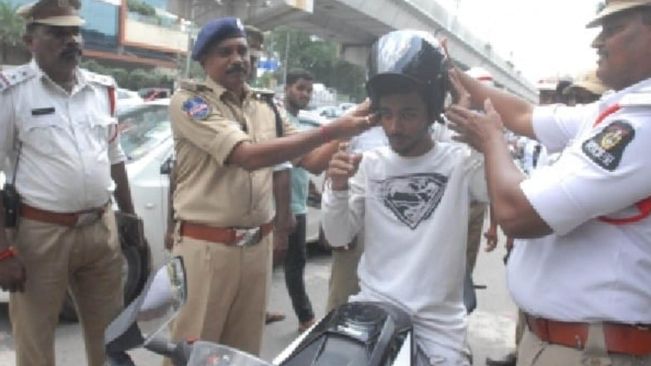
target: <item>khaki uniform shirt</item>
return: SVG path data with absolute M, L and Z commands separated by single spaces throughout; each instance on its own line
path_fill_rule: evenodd
M 265 168 L 250 172 L 238 166 L 225 164 L 226 160 L 235 146 L 244 141 L 255 143 L 276 138 L 275 116 L 272 109 L 263 98 L 246 87 L 246 95 L 242 101 L 209 78 L 203 83 L 185 83 L 171 98 L 170 111 L 176 154 L 176 187 L 173 199 L 176 220 L 205 224 L 218 227 L 255 227 L 272 220 L 274 214 L 272 188 L 272 167 Z M 283 118 L 284 135 L 295 133 L 296 129 Z

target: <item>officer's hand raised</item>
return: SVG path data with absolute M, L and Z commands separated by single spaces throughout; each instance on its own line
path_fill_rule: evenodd
M 362 154 L 355 154 L 348 151 L 348 143 L 339 143 L 339 150 L 333 156 L 330 162 L 327 174 L 330 180 L 332 189 L 336 191 L 347 190 L 348 188 L 348 179 L 356 173 L 362 158 Z
M 353 108 L 348 112 L 322 128 L 324 132 L 332 137 L 340 139 L 346 139 L 361 133 L 376 125 L 379 121 L 375 114 L 370 111 L 371 104 L 369 98 L 362 103 Z
M 455 105 L 451 106 L 447 111 L 445 115 L 450 121 L 449 127 L 460 135 L 452 137 L 454 140 L 467 143 L 480 152 L 484 152 L 485 143 L 496 137 L 502 138 L 502 134 L 503 126 L 501 116 L 497 113 L 489 99 L 487 99 L 484 104 L 485 113 L 480 113 Z
M 21 260 L 16 256 L 0 261 L 0 288 L 3 290 L 13 292 L 17 291 L 21 293 L 24 289 L 24 285 L 26 278 L 26 273 L 25 268 Z

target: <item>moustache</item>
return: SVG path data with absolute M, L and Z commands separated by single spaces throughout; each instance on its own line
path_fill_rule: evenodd
M 82 52 L 81 48 L 77 47 L 72 47 L 64 49 L 61 53 L 61 56 L 68 58 L 68 57 L 77 56 L 81 56 Z
M 228 69 L 227 69 L 226 73 L 228 74 L 237 73 L 246 73 L 247 70 L 246 69 L 243 65 L 235 65 Z

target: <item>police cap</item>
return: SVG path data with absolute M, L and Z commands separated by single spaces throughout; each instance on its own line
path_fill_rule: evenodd
M 591 28 L 601 25 L 603 20 L 607 17 L 620 12 L 631 9 L 636 8 L 647 6 L 651 6 L 651 0 L 606 0 L 605 5 L 601 11 L 599 11 L 595 18 L 588 23 L 586 27 Z
M 245 37 L 246 35 L 243 25 L 239 18 L 229 17 L 215 19 L 204 25 L 200 31 L 192 51 L 192 59 L 198 62 L 211 44 L 221 42 L 222 40 L 230 38 Z
M 26 4 L 18 8 L 17 14 L 25 19 L 28 24 L 36 23 L 45 25 L 66 27 L 67 26 L 77 27 L 83 25 L 85 22 L 78 13 L 81 6 L 80 0 L 41 0 Z

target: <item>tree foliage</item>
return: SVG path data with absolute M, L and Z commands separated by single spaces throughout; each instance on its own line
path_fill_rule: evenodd
M 336 43 L 319 39 L 297 30 L 286 27 L 280 27 L 272 31 L 266 42 L 268 49 L 286 65 L 288 69 L 300 68 L 310 71 L 315 77 L 317 81 L 323 83 L 328 87 L 334 88 L 340 93 L 346 94 L 358 101 L 364 98 L 364 84 L 365 76 L 364 69 L 360 66 L 352 64 L 339 58 L 339 48 Z M 279 83 L 283 83 L 282 77 L 283 71 L 279 69 L 275 75 Z M 285 61 L 285 54 L 289 38 L 289 48 L 288 59 Z
M 10 48 L 18 46 L 22 43 L 22 36 L 24 29 L 24 22 L 23 18 L 17 15 L 16 12 L 18 6 L 13 4 L 7 0 L 0 0 L 0 47 L 1 53 L 0 57 L 1 63 L 5 63 L 7 59 L 7 53 Z
M 106 66 L 94 60 L 84 60 L 81 66 L 84 68 L 97 73 L 112 76 L 115 80 L 119 87 L 134 90 L 138 90 L 143 88 L 156 87 L 163 87 L 173 89 L 174 78 L 170 75 L 164 74 L 156 70 L 147 70 L 138 68 L 131 70 L 120 68 Z

